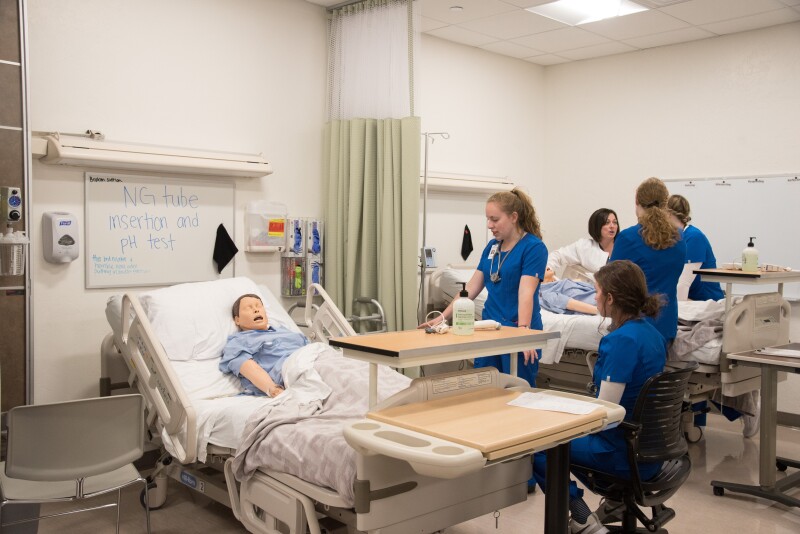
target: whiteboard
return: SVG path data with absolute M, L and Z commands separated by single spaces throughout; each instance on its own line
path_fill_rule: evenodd
M 223 224 L 230 235 L 234 236 L 234 183 L 178 178 L 148 177 L 86 172 L 85 177 L 85 224 L 86 288 L 95 288 L 161 285 L 233 277 L 233 261 L 219 275 L 212 257 L 218 224 Z
M 768 263 L 791 267 L 795 270 L 800 270 L 800 183 L 800 174 L 784 174 L 780 175 L 674 180 L 664 180 L 671 194 L 680 194 L 688 199 L 691 209 L 692 224 L 705 233 L 711 244 L 719 266 L 725 263 L 741 262 L 741 255 L 751 236 L 755 237 L 754 243 L 759 253 L 759 264 Z M 733 292 L 737 294 L 756 293 L 772 290 L 765 286 L 734 285 Z M 800 284 L 785 284 L 784 295 L 791 298 L 800 298 Z

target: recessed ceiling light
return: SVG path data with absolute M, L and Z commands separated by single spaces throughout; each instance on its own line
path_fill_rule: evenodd
M 573 26 L 634 13 L 649 9 L 630 0 L 559 0 L 554 2 L 528 8 L 529 11 L 558 21 Z
M 455 5 L 448 8 L 453 12 L 462 12 L 464 8 L 461 6 Z

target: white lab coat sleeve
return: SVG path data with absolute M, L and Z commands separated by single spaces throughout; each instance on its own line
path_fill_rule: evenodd
M 571 265 L 579 265 L 593 274 L 597 272 L 608 260 L 608 254 L 600 248 L 599 244 L 589 238 L 582 238 L 573 243 L 560 248 L 554 251 L 549 254 L 547 266 L 553 271 L 557 277 L 561 278 L 566 268 Z

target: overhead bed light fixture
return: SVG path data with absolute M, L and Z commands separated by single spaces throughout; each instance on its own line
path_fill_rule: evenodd
M 244 154 L 128 143 L 104 140 L 102 136 L 95 132 L 85 135 L 34 132 L 32 142 L 33 156 L 46 164 L 68 165 L 104 169 L 134 170 L 183 174 L 203 176 L 256 178 L 272 174 L 271 166 L 263 156 L 255 154 Z
M 558 0 L 558 1 L 527 8 L 530 12 L 547 17 L 572 26 L 625 15 L 647 10 L 648 8 L 629 0 Z

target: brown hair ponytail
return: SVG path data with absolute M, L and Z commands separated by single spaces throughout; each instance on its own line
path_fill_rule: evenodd
M 524 231 L 541 239 L 542 235 L 539 221 L 534 208 L 530 197 L 523 191 L 515 187 L 512 191 L 506 191 L 495 193 L 487 200 L 487 203 L 494 203 L 498 205 L 502 211 L 508 215 L 516 212 L 518 216 L 518 225 Z
M 645 276 L 640 267 L 628 260 L 618 260 L 609 263 L 604 266 L 594 275 L 596 283 L 602 288 L 605 293 L 613 296 L 613 305 L 621 315 L 629 317 L 649 316 L 654 318 L 658 315 L 663 304 L 663 299 L 661 294 L 650 295 L 647 288 Z
M 636 191 L 636 203 L 642 208 L 643 212 L 638 221 L 642 225 L 641 234 L 646 245 L 657 250 L 661 250 L 672 247 L 679 239 L 678 231 L 671 223 L 666 209 L 669 193 L 664 183 L 657 178 L 651 177 L 640 184 Z

